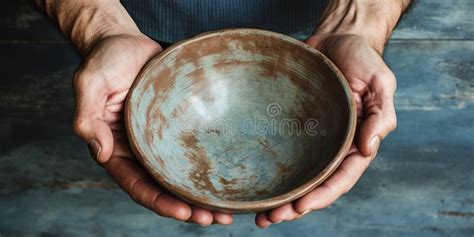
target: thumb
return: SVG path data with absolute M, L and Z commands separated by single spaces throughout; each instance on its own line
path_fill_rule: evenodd
M 364 156 L 375 158 L 377 152 L 381 141 L 392 131 L 396 128 L 396 115 L 394 106 L 395 78 L 390 76 L 386 77 L 376 78 L 371 81 L 369 86 L 369 90 L 364 97 L 363 108 L 364 106 L 364 113 L 358 128 L 356 141 L 358 148 Z
M 104 163 L 108 161 L 113 151 L 113 134 L 108 124 L 103 120 L 105 107 L 107 98 L 107 87 L 105 80 L 101 80 L 100 77 L 86 76 L 86 73 L 78 72 L 75 77 L 74 82 L 74 87 L 76 95 L 76 104 L 75 115 L 73 125 L 75 133 L 85 141 L 89 146 L 91 154 L 97 161 Z

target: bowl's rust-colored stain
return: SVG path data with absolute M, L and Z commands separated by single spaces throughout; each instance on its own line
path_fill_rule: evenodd
M 154 88 L 155 95 L 152 99 L 151 104 L 156 104 L 168 99 L 168 95 L 165 93 L 160 93 L 162 88 L 169 88 L 174 86 L 174 81 L 171 77 L 172 72 L 169 67 L 164 67 L 160 74 L 156 76 L 160 80 L 151 80 L 147 83 L 146 83 L 145 87 L 150 87 L 150 86 Z M 159 138 L 162 139 L 163 127 L 169 127 L 166 116 L 164 116 L 159 108 L 154 108 L 157 110 L 153 111 L 153 107 L 147 107 L 147 114 L 146 127 L 150 128 L 154 127 L 152 122 L 159 122 L 159 127 L 156 132 Z M 152 146 L 153 140 L 155 135 L 151 129 L 145 131 L 146 140 L 150 147 Z M 143 92 L 141 96 L 143 96 Z M 140 73 L 143 74 L 144 72 Z
M 230 180 L 225 179 L 221 177 L 219 177 L 219 181 L 222 185 L 237 184 L 238 180 L 237 178 L 234 178 Z
M 193 167 L 192 169 L 193 171 L 189 173 L 189 178 L 194 184 L 197 187 L 203 191 L 209 191 L 214 194 L 219 194 L 227 197 L 232 199 L 232 196 L 236 194 L 240 194 L 247 191 L 237 188 L 232 187 L 238 184 L 238 179 L 235 178 L 230 180 L 227 180 L 221 177 L 218 178 L 218 182 L 223 186 L 222 190 L 217 190 L 213 184 L 210 177 L 210 172 L 212 168 L 208 157 L 204 148 L 200 144 L 199 146 L 199 141 L 196 136 L 195 131 L 190 133 L 184 133 L 181 139 L 186 150 L 185 155 L 189 160 Z
M 239 146 L 228 146 L 223 149 L 223 153 L 234 152 L 238 151 L 239 150 L 243 148 Z M 239 166 L 243 171 L 245 168 L 246 167 L 242 164 L 238 164 L 238 168 Z
M 256 190 L 255 192 L 257 195 L 264 196 L 268 194 L 269 192 L 269 190 L 265 189 L 261 190 Z
M 186 149 L 185 155 L 189 160 L 192 167 L 192 172 L 189 173 L 189 178 L 194 184 L 198 188 L 204 191 L 209 191 L 214 193 L 218 192 L 212 183 L 210 179 L 209 174 L 211 167 L 209 159 L 203 147 L 199 145 L 199 141 L 196 136 L 194 132 L 189 133 L 184 133 L 181 138 L 183 144 Z
M 189 108 L 190 104 L 191 103 L 187 100 L 183 100 L 179 105 L 174 108 L 171 114 L 171 115 L 173 119 L 177 119 L 181 117 L 185 112 L 186 109 Z
M 355 130 L 356 118 L 355 104 L 349 86 L 340 72 L 326 57 L 300 42 L 282 35 L 265 31 L 246 29 L 236 29 L 209 33 L 184 41 L 172 46 L 150 61 L 138 76 L 130 91 L 125 110 L 127 132 L 131 146 L 138 159 L 150 173 L 163 187 L 192 204 L 213 210 L 238 212 L 263 211 L 283 205 L 305 194 L 328 178 L 340 163 L 351 145 Z M 208 126 L 230 119 L 233 124 L 241 125 L 253 114 L 277 121 L 297 121 L 296 130 L 291 123 L 278 134 L 254 134 L 251 130 L 237 136 L 224 129 L 198 130 L 194 126 Z M 303 128 L 309 119 L 318 121 L 316 129 L 325 129 L 325 137 L 311 137 L 304 133 Z M 270 102 L 279 102 L 282 110 L 278 116 L 272 116 L 265 112 Z M 182 130 L 181 125 L 192 125 L 188 127 Z
M 276 163 L 277 167 L 277 171 L 278 175 L 286 175 L 291 172 L 291 170 L 289 166 L 281 162 L 278 162 Z
M 274 158 L 278 156 L 278 154 L 276 150 L 270 145 L 267 139 L 261 139 L 260 141 L 259 139 L 259 143 L 262 147 L 262 150 L 267 153 L 274 157 Z

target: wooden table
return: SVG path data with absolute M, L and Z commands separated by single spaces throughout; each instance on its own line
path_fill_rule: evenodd
M 215 226 L 204 228 L 159 217 L 132 202 L 89 157 L 86 147 L 72 132 L 71 125 L 74 103 L 71 79 L 80 62 L 80 58 L 69 43 L 61 36 L 55 25 L 34 8 L 30 0 L 5 2 L 0 10 L 0 76 L 0 236 L 197 236 L 288 236 L 293 233 L 297 236 L 474 236 L 474 0 L 424 0 L 400 23 L 387 48 L 385 58 L 399 80 L 396 101 L 398 116 L 398 129 L 384 141 L 378 157 L 354 189 L 327 209 L 313 213 L 301 220 L 277 225 L 265 230 L 260 230 L 254 226 L 253 215 L 237 215 L 234 226 L 226 227 Z

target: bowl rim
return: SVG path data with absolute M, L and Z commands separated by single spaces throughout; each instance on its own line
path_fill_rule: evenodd
M 332 61 L 320 52 L 301 41 L 282 34 L 265 30 L 249 28 L 231 28 L 228 29 L 206 32 L 185 40 L 179 41 L 175 43 L 160 53 L 151 58 L 145 65 L 137 76 L 129 90 L 125 103 L 124 114 L 125 129 L 133 152 L 140 164 L 149 172 L 151 177 L 161 186 L 171 193 L 188 202 L 191 204 L 212 210 L 226 211 L 235 213 L 252 212 L 258 212 L 271 209 L 288 203 L 301 197 L 316 188 L 335 172 L 344 159 L 350 148 L 354 138 L 356 126 L 356 106 L 354 97 L 349 85 L 343 74 Z M 131 98 L 134 90 L 155 64 L 160 62 L 173 51 L 190 43 L 212 37 L 230 35 L 237 34 L 241 35 L 250 34 L 270 36 L 289 43 L 304 49 L 327 64 L 329 68 L 335 75 L 343 89 L 349 111 L 348 125 L 343 142 L 338 151 L 330 163 L 319 173 L 308 181 L 286 193 L 260 200 L 254 201 L 214 201 L 192 193 L 170 183 L 160 174 L 152 168 L 134 137 L 133 126 L 130 125 L 131 117 Z

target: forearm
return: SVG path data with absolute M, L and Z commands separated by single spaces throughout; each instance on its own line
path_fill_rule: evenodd
M 385 44 L 388 40 L 391 34 L 402 14 L 410 4 L 411 0 L 331 0 L 322 17 L 321 23 L 315 32 L 316 37 L 313 41 L 324 36 L 338 34 L 350 34 L 362 36 L 369 41 L 373 48 L 382 53 Z
M 50 16 L 56 20 L 62 32 L 69 37 L 81 54 L 86 55 L 94 44 L 104 38 L 110 36 L 124 34 L 140 35 L 141 33 L 137 26 L 118 0 L 95 0 L 91 1 L 83 0 L 36 0 L 37 4 Z

